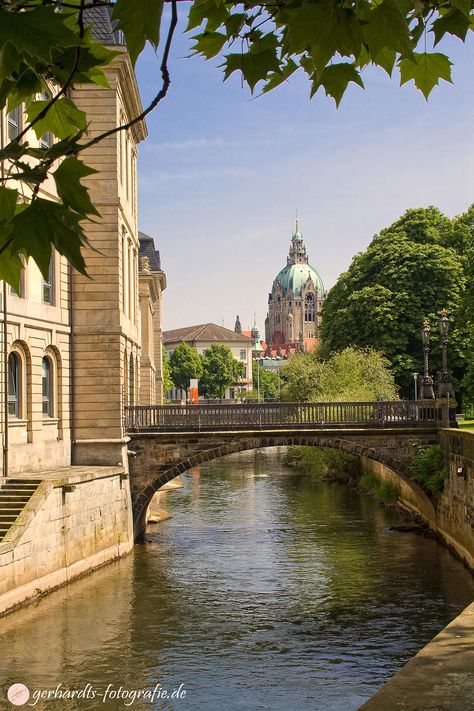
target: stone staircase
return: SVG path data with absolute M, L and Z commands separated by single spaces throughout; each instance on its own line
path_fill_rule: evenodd
M 2 541 L 9 530 L 30 499 L 37 489 L 42 480 L 34 479 L 10 479 L 5 484 L 0 485 L 0 542 Z

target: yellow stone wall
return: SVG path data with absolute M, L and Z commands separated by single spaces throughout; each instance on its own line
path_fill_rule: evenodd
M 73 407 L 74 429 L 74 464 L 126 464 L 126 440 L 123 429 L 123 406 L 138 403 L 140 367 L 139 363 L 140 343 L 138 283 L 138 238 L 136 204 L 136 154 L 138 142 L 147 136 L 145 126 L 143 121 L 127 131 L 114 134 L 83 152 L 85 162 L 99 172 L 85 180 L 101 217 L 85 226 L 92 247 L 84 252 L 89 278 L 75 273 L 73 279 L 73 358 L 75 394 Z M 141 112 L 141 104 L 128 56 L 125 51 L 106 72 L 111 89 L 85 86 L 73 91 L 73 99 L 80 109 L 86 111 L 90 123 L 89 138 L 122 124 Z
M 139 245 L 137 219 L 137 144 L 146 137 L 146 124 L 142 120 L 126 131 L 117 132 L 84 151 L 81 158 L 98 172 L 84 180 L 100 216 L 84 224 L 90 246 L 83 251 L 89 277 L 75 273 L 60 254 L 54 254 L 53 304 L 44 303 L 42 276 L 33 261 L 25 265 L 21 295 L 16 295 L 7 287 L 7 351 L 15 353 L 21 364 L 20 416 L 8 418 L 8 475 L 72 464 L 127 465 L 127 441 L 123 428 L 123 407 L 130 404 L 162 402 L 161 333 L 161 293 L 166 283 L 162 271 L 139 277 Z M 89 124 L 87 140 L 126 123 L 141 113 L 142 108 L 136 81 L 127 52 L 123 47 L 117 47 L 120 56 L 105 70 L 110 89 L 89 85 L 75 89 L 70 93 L 78 107 L 87 113 Z M 46 356 L 51 362 L 53 391 L 51 416 L 43 416 L 42 387 L 42 360 Z M 3 451 L 6 443 L 6 418 L 4 400 L 6 366 L 0 325 L 0 432 Z M 55 199 L 53 181 L 48 180 L 43 191 L 45 197 Z M 4 144 L 7 139 L 7 121 L 4 113 L 0 128 Z M 25 137 L 33 144 L 38 142 L 34 134 Z M 3 297 L 0 316 L 3 322 Z

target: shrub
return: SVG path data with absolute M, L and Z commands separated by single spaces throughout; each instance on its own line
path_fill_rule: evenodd
M 346 474 L 352 476 L 357 476 L 360 469 L 359 458 L 355 456 L 342 451 L 326 448 L 322 448 L 307 446 L 292 446 L 288 448 L 283 460 L 286 465 L 296 469 L 305 473 L 316 474 L 320 476 L 336 476 L 342 474 Z
M 434 445 L 422 448 L 414 456 L 410 470 L 410 475 L 412 479 L 418 483 L 425 492 L 431 495 L 435 495 L 442 491 L 444 487 L 444 482 L 449 473 L 449 470 L 444 460 L 443 451 L 441 445 Z

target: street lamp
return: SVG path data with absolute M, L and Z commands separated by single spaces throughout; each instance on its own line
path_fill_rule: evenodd
M 414 381 L 414 396 L 415 402 L 417 401 L 418 397 L 418 381 L 419 373 L 415 372 L 411 375 L 413 375 Z
M 433 379 L 429 373 L 429 347 L 431 331 L 428 320 L 425 320 L 423 327 L 421 330 L 421 335 L 423 344 L 424 366 L 424 373 L 421 382 L 421 399 L 434 399 L 435 397 L 433 386 Z
M 440 317 L 438 322 L 439 330 L 442 342 L 442 369 L 438 374 L 438 398 L 455 398 L 451 372 L 448 366 L 448 345 L 449 323 L 446 309 L 443 309 L 440 313 Z

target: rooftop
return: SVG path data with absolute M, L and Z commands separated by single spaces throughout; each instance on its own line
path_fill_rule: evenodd
M 107 7 L 90 7 L 84 10 L 84 19 L 85 25 L 93 25 L 92 34 L 101 43 L 106 45 L 123 44 L 123 39 L 120 32 L 114 32 L 113 26 L 110 18 L 110 14 Z
M 238 342 L 243 343 L 252 341 L 252 339 L 242 334 L 212 323 L 186 327 L 163 332 L 163 342 L 166 344 L 183 342 L 194 343 L 198 341 L 222 343 L 223 342 Z
M 161 265 L 160 252 L 155 249 L 154 238 L 140 231 L 139 232 L 139 257 L 148 257 L 150 264 L 150 268 L 152 271 L 161 270 Z

